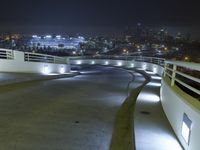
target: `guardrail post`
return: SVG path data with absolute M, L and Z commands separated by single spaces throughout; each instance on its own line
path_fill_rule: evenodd
M 53 60 L 54 65 L 56 62 L 56 57 L 54 55 Z
M 9 59 L 9 54 L 7 50 L 6 53 L 6 59 Z
M 164 66 L 164 77 L 166 77 L 167 65 L 167 63 L 165 63 Z
M 28 52 L 26 56 L 26 54 L 25 52 L 24 54 L 26 57 L 27 56 L 27 61 L 29 62 L 29 54 Z
M 171 86 L 174 86 L 175 82 L 176 74 L 177 67 L 174 63 L 173 65 L 173 69 L 171 82 Z

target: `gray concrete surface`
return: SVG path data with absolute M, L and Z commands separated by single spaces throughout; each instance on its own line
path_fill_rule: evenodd
M 127 96 L 127 85 L 132 77 L 128 72 L 121 69 L 112 68 L 97 67 L 94 69 L 82 70 L 82 75 L 71 78 L 67 78 L 37 82 L 35 81 L 28 84 L 22 84 L 16 85 L 5 90 L 1 86 L 0 93 L 0 150 L 108 150 L 110 144 L 115 116 L 117 111 Z M 136 88 L 143 80 L 138 79 L 135 85 Z M 140 76 L 137 73 L 136 76 Z
M 159 96 L 161 83 L 161 78 L 150 72 L 146 72 L 151 76 L 152 80 L 143 88 L 137 99 L 135 110 L 134 118 L 135 132 L 135 138 L 136 150 L 182 150 L 182 148 L 177 139 L 172 129 L 162 108 L 160 100 L 160 94 Z
M 19 83 L 28 81 L 39 80 L 51 79 L 70 77 L 74 76 L 78 74 L 77 72 L 71 72 L 64 74 L 50 74 L 46 75 L 40 74 L 24 73 L 12 73 L 0 72 L 0 86 L 2 86 L 10 84 Z

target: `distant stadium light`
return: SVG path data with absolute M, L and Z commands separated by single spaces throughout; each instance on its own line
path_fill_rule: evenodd
M 39 36 L 35 35 L 32 35 L 32 38 L 37 38 Z
M 52 36 L 50 35 L 46 35 L 45 38 L 52 38 Z
M 57 35 L 56 37 L 57 39 L 61 39 L 61 35 Z

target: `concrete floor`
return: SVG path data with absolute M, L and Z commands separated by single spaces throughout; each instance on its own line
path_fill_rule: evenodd
M 143 89 L 139 95 L 137 99 L 135 110 L 134 118 L 135 128 L 135 138 L 136 150 L 182 150 L 182 148 L 177 139 L 165 115 L 161 105 L 159 93 L 161 84 L 160 79 L 161 81 L 161 78 L 150 72 L 148 72 L 152 79 L 151 80 Z
M 111 68 L 97 67 L 94 69 L 82 70 L 82 75 L 71 78 L 66 78 L 46 81 L 36 82 L 23 86 L 23 84 L 13 90 L 0 90 L 0 150 L 108 150 L 110 144 L 115 116 L 117 111 L 127 96 L 127 85 L 132 77 L 128 72 L 121 69 Z M 135 86 L 144 80 L 138 80 Z

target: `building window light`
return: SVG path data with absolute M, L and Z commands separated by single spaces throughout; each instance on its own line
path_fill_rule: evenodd
M 181 131 L 182 136 L 187 144 L 189 145 L 191 130 L 192 122 L 184 112 L 183 118 L 182 127 L 182 133 Z

